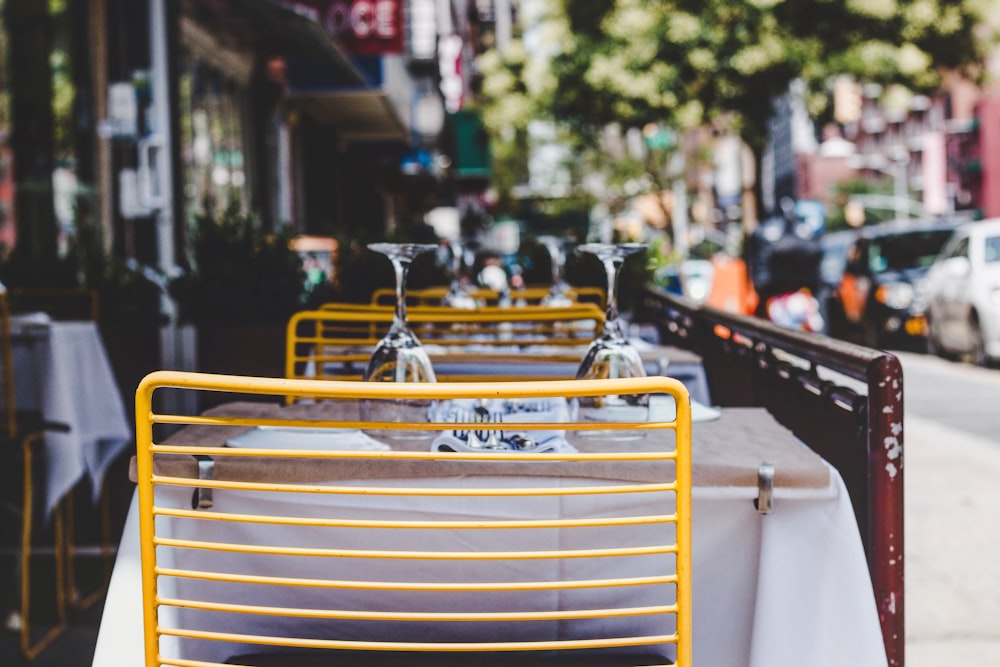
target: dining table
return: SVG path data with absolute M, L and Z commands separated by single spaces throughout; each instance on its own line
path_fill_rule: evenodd
M 43 420 L 68 427 L 65 431 L 50 430 L 44 434 L 44 462 L 45 474 L 44 507 L 47 516 L 61 500 L 82 478 L 89 477 L 95 500 L 99 497 L 107 470 L 113 461 L 124 453 L 134 438 L 133 430 L 103 342 L 96 324 L 91 321 L 55 321 L 43 313 L 12 314 L 10 320 L 15 398 L 17 410 L 40 414 Z
M 495 344 L 448 346 L 437 344 L 423 344 L 438 376 L 456 378 L 474 376 L 485 380 L 504 377 L 541 378 L 573 378 L 586 351 L 585 346 L 510 345 L 504 346 Z M 694 352 L 673 346 L 657 344 L 638 338 L 630 338 L 630 344 L 638 350 L 646 375 L 671 377 L 679 380 L 684 384 L 693 400 L 705 405 L 711 405 L 711 397 L 706 374 L 701 357 Z M 324 363 L 324 376 L 334 378 L 361 370 L 356 362 L 337 361 Z M 365 360 L 371 352 L 371 347 L 352 347 L 342 350 L 329 346 L 323 353 L 350 352 Z M 299 377 L 316 377 L 316 362 L 306 355 Z
M 888 665 L 866 559 L 850 499 L 839 473 L 760 408 L 712 408 L 700 405 L 693 410 L 692 447 L 692 527 L 693 647 L 695 664 L 722 667 Z M 143 663 L 141 568 L 137 500 L 132 500 L 108 591 L 92 666 L 96 667 Z M 219 457 L 213 474 L 216 479 L 239 479 L 247 474 L 275 481 L 292 478 L 339 483 L 353 478 L 377 476 L 388 484 L 418 484 L 422 481 L 391 465 L 353 467 L 340 461 L 302 459 L 278 466 L 265 459 Z M 284 405 L 245 401 L 218 406 L 205 413 L 259 419 L 320 418 L 332 408 L 325 403 Z M 206 446 L 234 445 L 234 439 L 254 431 L 249 427 L 216 427 L 194 424 L 168 436 L 167 443 Z M 496 475 L 489 462 L 449 461 L 445 455 L 424 474 L 434 477 Z M 157 474 L 198 478 L 199 463 L 192 455 L 157 456 L 153 464 Z M 603 442 L 593 437 L 577 437 L 570 431 L 573 446 L 583 453 L 609 447 L 641 448 L 655 446 L 646 440 Z M 191 489 L 164 488 L 157 491 L 158 503 L 191 508 Z M 614 479 L 646 474 L 641 470 L 621 471 L 610 461 L 606 469 L 596 465 L 589 474 Z M 227 503 L 247 503 L 237 490 L 215 489 L 214 505 L 223 512 Z M 518 512 L 517 507 L 465 504 L 462 511 L 494 518 L 497 511 Z M 412 501 L 402 497 L 400 511 L 433 513 L 440 510 L 432 506 L 413 507 Z M 264 447 L 281 447 L 283 435 L 277 431 L 257 434 L 268 440 Z M 530 461 L 503 474 L 540 475 Z M 392 448 L 426 448 L 426 442 L 392 441 Z M 564 465 L 552 474 L 570 477 L 581 474 Z M 160 517 L 168 536 L 171 528 L 170 517 Z M 196 659 L 218 660 L 225 656 L 200 654 Z M 358 512 L 371 498 L 361 498 Z

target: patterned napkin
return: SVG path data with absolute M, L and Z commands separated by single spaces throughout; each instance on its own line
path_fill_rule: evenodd
M 533 398 L 529 399 L 455 399 L 441 402 L 432 407 L 429 415 L 431 422 L 483 422 L 488 423 L 507 422 L 568 422 L 571 417 L 569 402 L 563 398 Z M 442 432 L 431 445 L 431 451 L 512 451 L 536 453 L 547 452 L 573 452 L 577 451 L 565 440 L 565 430 L 512 431 L 468 430 L 458 429 Z

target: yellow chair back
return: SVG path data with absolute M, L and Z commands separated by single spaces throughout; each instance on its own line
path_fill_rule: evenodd
M 378 656 L 386 652 L 412 654 L 416 665 L 441 663 L 458 653 L 468 665 L 507 651 L 508 664 L 546 664 L 547 658 L 579 659 L 585 665 L 593 652 L 643 658 L 645 664 L 691 665 L 691 419 L 689 398 L 681 382 L 666 377 L 578 381 L 402 384 L 272 379 L 160 371 L 144 378 L 136 393 L 137 476 L 146 665 L 260 664 L 250 654 L 301 649 Z M 449 406 L 567 401 L 610 395 L 645 395 L 669 402 L 675 409 L 626 423 L 565 420 L 552 412 L 519 417 L 515 409 L 503 422 L 475 420 L 466 413 L 444 423 L 411 417 L 398 422 L 362 418 L 364 402 L 394 406 L 430 402 L 438 412 Z M 566 445 L 548 453 L 485 450 L 429 451 L 428 440 L 464 430 L 558 434 Z M 274 404 L 245 401 L 220 406 L 203 415 L 158 411 L 157 391 L 227 392 L 252 398 L 275 396 Z M 287 395 L 322 398 L 318 404 L 281 406 L 277 398 Z M 628 448 L 593 436 L 601 433 L 637 436 Z M 370 427 L 395 435 L 382 442 L 367 436 Z
M 469 368 L 484 364 L 551 362 L 566 364 L 566 374 L 571 376 L 582 355 L 582 347 L 592 340 L 603 323 L 604 313 L 593 303 L 566 307 L 527 306 L 519 308 L 482 307 L 473 310 L 420 306 L 407 308 L 407 320 L 411 328 L 428 349 L 433 363 L 454 363 Z M 302 311 L 290 317 L 286 334 L 286 377 L 309 377 L 333 379 L 360 379 L 374 346 L 388 330 L 394 311 L 389 307 L 349 304 L 329 304 L 319 311 Z M 452 377 L 446 374 L 438 379 L 475 379 L 479 377 L 463 372 Z M 534 348 L 535 352 L 528 358 L 524 352 Z M 538 376 L 521 374 L 521 379 Z
M 450 287 L 437 286 L 421 289 L 407 289 L 407 305 L 430 306 L 439 306 L 449 291 Z M 550 293 L 551 287 L 547 285 L 530 285 L 520 289 L 512 289 L 510 295 L 513 302 L 522 301 L 529 305 L 541 305 L 542 300 Z M 593 303 L 604 309 L 605 290 L 597 287 L 571 287 L 566 295 L 573 301 L 581 303 Z M 467 288 L 468 294 L 481 305 L 499 306 L 501 295 L 498 291 L 481 287 Z M 392 306 L 395 302 L 395 288 L 378 288 L 373 293 L 369 305 Z

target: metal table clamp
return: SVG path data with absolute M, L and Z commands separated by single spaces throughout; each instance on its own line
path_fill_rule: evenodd
M 192 509 L 205 509 L 213 507 L 212 489 L 199 487 L 194 490 L 192 498 Z M 195 454 L 198 466 L 198 479 L 203 480 L 210 480 L 214 479 L 214 459 L 207 455 Z
M 773 510 L 773 499 L 774 487 L 775 463 L 765 461 L 760 463 L 758 470 L 758 497 L 754 501 L 755 509 L 761 514 L 770 514 Z

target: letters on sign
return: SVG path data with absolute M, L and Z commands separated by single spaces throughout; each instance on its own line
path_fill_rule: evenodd
M 328 33 L 351 54 L 374 54 L 401 53 L 403 48 L 402 0 L 336 0 L 332 2 L 321 0 L 296 3 L 312 8 Z

